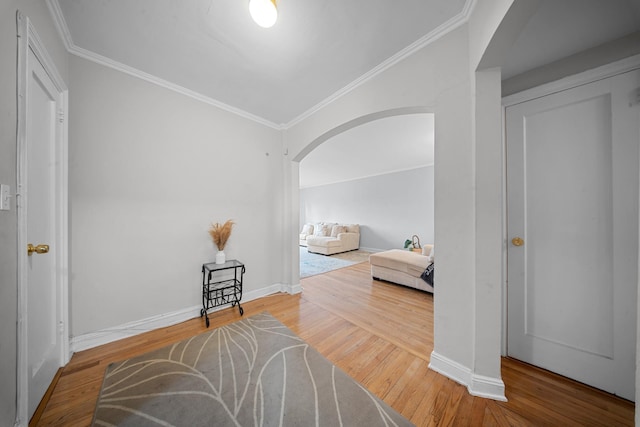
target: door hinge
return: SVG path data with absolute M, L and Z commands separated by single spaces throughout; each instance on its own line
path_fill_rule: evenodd
M 65 117 L 65 115 L 64 110 L 60 109 L 58 111 L 58 120 L 60 123 L 64 123 Z

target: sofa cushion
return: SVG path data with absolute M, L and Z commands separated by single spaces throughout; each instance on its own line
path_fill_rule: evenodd
M 313 235 L 323 237 L 330 236 L 331 232 L 331 225 L 323 223 L 319 223 L 314 226 L 314 231 Z
M 347 232 L 356 233 L 360 233 L 359 226 L 359 224 L 345 224 L 345 226 L 347 230 Z
M 376 253 L 370 255 L 370 262 L 371 264 L 403 272 L 418 278 L 430 263 L 429 257 L 420 254 L 412 251 L 394 249 L 392 250 Z
M 314 246 L 331 247 L 337 247 L 342 246 L 342 242 L 338 239 L 333 237 L 327 237 L 309 236 L 307 240 L 308 245 Z
M 336 237 L 341 233 L 347 232 L 347 228 L 345 226 L 339 225 L 333 225 L 331 231 L 330 236 L 332 237 Z

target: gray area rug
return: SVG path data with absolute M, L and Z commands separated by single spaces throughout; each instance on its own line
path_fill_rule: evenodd
M 300 246 L 300 278 L 303 278 L 324 273 L 353 265 L 359 263 L 368 261 L 370 253 L 358 250 L 327 256 L 308 252 L 306 247 Z
M 93 426 L 386 426 L 408 426 L 412 424 L 326 359 L 268 313 L 262 313 L 149 353 L 110 365 L 107 370 L 94 416 Z

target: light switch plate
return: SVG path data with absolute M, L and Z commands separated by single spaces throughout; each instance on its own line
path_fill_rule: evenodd
M 4 210 L 6 211 L 10 210 L 10 186 L 5 184 L 1 184 L 0 187 L 0 210 Z

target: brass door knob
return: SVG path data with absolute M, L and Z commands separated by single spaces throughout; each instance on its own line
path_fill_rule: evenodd
M 514 237 L 512 240 L 512 244 L 515 246 L 522 246 L 524 244 L 524 240 L 522 238 L 518 237 Z
M 49 252 L 49 245 L 44 244 L 40 244 L 36 246 L 32 245 L 34 244 L 29 243 L 27 247 L 27 252 L 29 257 L 30 256 L 34 253 L 40 254 L 44 254 Z

